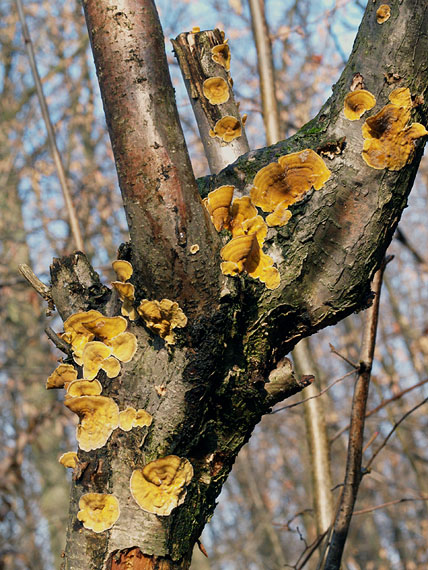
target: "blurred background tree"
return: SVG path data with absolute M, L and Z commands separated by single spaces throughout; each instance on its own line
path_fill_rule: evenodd
M 71 251 L 72 241 L 54 165 L 51 157 L 14 3 L 0 2 L 0 244 L 1 252 L 0 277 L 0 491 L 0 568 L 7 570 L 58 568 L 65 541 L 69 480 L 57 457 L 75 446 L 74 431 L 75 419 L 44 386 L 59 356 L 46 340 L 44 307 L 16 270 L 19 263 L 27 263 L 47 282 L 49 261 Z M 193 570 L 300 568 L 318 534 L 312 497 L 310 456 L 302 405 L 289 408 L 290 400 L 262 420 L 249 444 L 242 451 L 221 496 L 217 511 L 201 538 L 210 558 L 195 552 Z M 126 224 L 81 6 L 73 2 L 26 1 L 25 9 L 45 93 L 90 261 L 107 282 L 112 278 L 110 262 L 115 259 L 118 246 L 127 239 Z M 421 166 L 409 203 L 389 252 L 394 255 L 384 281 L 366 432 L 370 444 L 364 455 L 363 465 L 397 422 L 427 395 L 428 367 L 428 327 L 427 190 L 428 170 L 425 161 Z M 421 569 L 427 567 L 428 497 L 426 439 L 427 423 L 425 406 L 418 408 L 402 422 L 363 479 L 343 563 L 344 569 Z M 265 9 L 272 47 L 281 139 L 290 136 L 317 112 L 347 59 L 364 7 L 362 2 L 345 0 L 266 0 Z M 246 127 L 251 149 L 267 144 L 262 114 L 257 58 L 248 0 L 158 1 L 179 108 L 196 176 L 202 176 L 208 172 L 196 125 L 168 39 L 194 27 L 225 29 L 230 42 L 235 95 L 248 119 Z M 320 397 L 325 411 L 333 483 L 332 504 L 336 503 L 343 479 L 352 391 L 352 365 L 331 351 L 330 345 L 350 362 L 358 362 L 362 335 L 362 314 L 357 314 L 311 338 L 310 365 L 321 389 L 343 378 Z M 315 568 L 317 556 L 312 556 L 304 567 Z M 50 315 L 50 325 L 55 327 L 56 316 Z M 295 396 L 295 404 L 307 394 Z

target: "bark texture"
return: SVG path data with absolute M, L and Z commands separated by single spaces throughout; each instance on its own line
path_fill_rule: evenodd
M 273 256 L 281 274 L 281 286 L 273 292 L 249 277 L 230 278 L 221 276 L 218 253 L 221 241 L 212 228 L 200 202 L 180 130 L 164 60 L 162 36 L 152 1 L 97 2 L 86 0 L 85 9 L 131 234 L 131 244 L 121 249 L 121 256 L 133 262 L 137 301 L 146 296 L 176 300 L 189 318 L 187 326 L 177 334 L 177 345 L 169 346 L 137 320 L 127 328 L 138 337 L 138 352 L 113 381 L 101 376 L 103 395 L 113 397 L 122 411 L 127 405 L 147 410 L 154 418 L 150 428 L 136 428 L 127 433 L 116 429 L 103 448 L 88 453 L 80 451 L 72 489 L 65 569 L 72 570 L 127 567 L 127 557 L 135 549 L 131 568 L 188 568 L 191 550 L 215 507 L 215 501 L 239 451 L 260 419 L 275 403 L 302 389 L 309 381 L 295 378 L 284 355 L 302 338 L 366 306 L 371 300 L 370 279 L 381 261 L 407 199 L 423 149 L 420 142 L 414 160 L 399 172 L 371 169 L 362 161 L 362 121 L 350 122 L 342 114 L 343 99 L 356 72 L 361 73 L 381 109 L 393 88 L 384 81 L 384 73 L 399 73 L 401 84 L 420 96 L 426 91 L 427 9 L 424 0 L 391 1 L 392 17 L 381 27 L 376 21 L 376 6 L 369 2 L 349 63 L 320 114 L 293 137 L 272 147 L 249 153 L 219 174 L 200 181 L 203 193 L 227 182 L 247 192 L 258 169 L 285 153 L 310 148 L 321 151 L 327 143 L 346 139 L 345 149 L 327 164 L 333 174 L 325 186 L 293 207 L 293 218 L 284 228 L 269 230 L 266 252 Z M 183 505 L 164 518 L 140 510 L 129 491 L 131 471 L 169 453 L 188 458 L 195 470 Z M 97 309 L 107 315 L 119 314 L 118 300 L 102 285 L 82 254 L 74 254 L 55 263 L 52 270 L 52 296 L 63 319 L 78 310 Z M 113 493 L 119 501 L 122 515 L 112 529 L 100 534 L 84 529 L 76 517 L 80 495 L 90 492 Z M 423 120 L 425 105 L 416 108 L 415 117 Z M 188 247 L 198 242 L 200 251 L 191 256 Z

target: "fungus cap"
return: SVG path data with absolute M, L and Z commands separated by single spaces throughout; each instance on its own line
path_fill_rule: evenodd
M 117 260 L 112 263 L 112 266 L 116 274 L 119 281 L 124 282 L 129 280 L 133 273 L 133 269 L 131 264 L 127 261 L 123 260 Z
M 70 451 L 63 454 L 59 457 L 58 462 L 67 468 L 72 468 L 73 470 L 76 466 L 78 462 L 78 457 L 76 452 L 74 452 Z
M 133 427 L 141 427 L 150 426 L 152 422 L 153 418 L 149 413 L 142 409 L 137 410 L 132 407 L 128 407 L 119 413 L 119 426 L 122 430 L 126 431 L 130 431 Z
M 133 305 L 135 298 L 135 290 L 134 286 L 130 283 L 126 283 L 119 281 L 113 281 L 112 285 L 116 290 L 118 292 L 119 298 L 122 302 L 121 313 L 124 317 L 128 317 L 132 321 L 137 318 L 137 314 L 135 309 Z
M 225 142 L 230 142 L 242 135 L 242 126 L 239 120 L 233 116 L 227 115 L 216 122 L 213 130 L 210 130 L 209 134 L 212 138 L 217 137 L 221 138 Z
M 105 360 L 111 356 L 112 352 L 112 348 L 99 341 L 91 341 L 86 344 L 83 350 L 82 356 L 83 366 L 83 375 L 86 380 L 94 380 L 100 369 L 104 369 L 103 364 Z
M 389 96 L 389 99 L 391 103 L 397 106 L 409 109 L 412 107 L 412 100 L 411 93 L 409 88 L 401 87 L 403 88 L 397 88 L 392 91 Z
M 376 105 L 376 100 L 373 94 L 366 90 L 361 89 L 349 92 L 345 97 L 344 102 L 344 113 L 346 118 L 352 121 L 358 120 L 366 111 L 371 109 Z
M 221 272 L 226 275 L 235 276 L 245 270 L 251 278 L 258 279 L 265 284 L 268 289 L 276 289 L 280 283 L 280 278 L 278 270 L 273 267 L 273 259 L 262 251 L 256 234 L 252 234 L 235 237 L 223 247 L 221 251 L 221 257 L 225 260 L 221 265 Z
M 104 446 L 114 429 L 118 428 L 119 422 L 119 409 L 116 403 L 110 398 L 103 396 L 83 396 L 68 398 L 65 400 L 64 405 L 79 416 L 80 422 L 76 431 L 76 436 L 81 450 L 88 451 L 98 449 Z
M 236 198 L 233 202 L 231 208 L 231 229 L 233 237 L 240 235 L 241 228 L 244 221 L 256 217 L 258 213 L 249 196 L 245 196 L 240 198 Z
M 131 493 L 137 503 L 144 511 L 155 514 L 159 516 L 167 516 L 171 514 L 172 510 L 183 503 L 187 492 L 186 487 L 190 482 L 193 477 L 193 468 L 190 462 L 186 459 L 174 455 L 170 455 L 148 463 L 143 469 L 135 470 L 132 474 L 130 482 Z
M 101 317 L 89 323 L 85 324 L 85 327 L 93 333 L 97 337 L 104 341 L 111 339 L 115 337 L 126 330 L 128 324 L 125 318 L 120 316 L 108 317 L 101 315 Z
M 255 235 L 255 236 L 261 248 L 266 237 L 268 228 L 263 218 L 259 215 L 254 217 L 249 219 L 243 220 L 240 225 L 234 225 L 233 230 L 233 237 L 237 237 L 243 235 Z
M 153 332 L 157 334 L 164 339 L 167 344 L 175 344 L 175 337 L 173 331 L 174 328 L 181 328 L 186 326 L 187 322 L 187 318 L 182 310 L 177 303 L 167 299 L 160 301 L 150 301 L 144 298 L 141 302 L 137 310 L 145 322 L 147 327 Z
M 282 226 L 286 225 L 292 216 L 291 212 L 288 208 L 286 202 L 280 202 L 277 206 L 273 212 L 266 217 L 266 222 L 270 227 L 277 226 L 283 227 Z
M 211 51 L 213 61 L 224 67 L 226 71 L 230 71 L 230 66 L 231 54 L 230 49 L 227 43 L 225 43 L 214 46 Z
M 67 386 L 71 382 L 77 379 L 78 374 L 76 369 L 72 365 L 68 364 L 61 363 L 53 372 L 48 378 L 46 382 L 46 389 L 63 388 Z
M 112 355 L 122 362 L 126 363 L 130 361 L 133 357 L 137 349 L 137 340 L 136 336 L 132 333 L 128 332 L 124 332 L 111 339 L 105 341 L 105 344 L 110 347 L 112 351 Z
M 256 174 L 250 194 L 252 202 L 266 212 L 273 212 L 280 202 L 285 202 L 284 206 L 288 206 L 300 200 L 312 187 L 316 190 L 320 189 L 330 177 L 331 173 L 321 157 L 310 148 L 283 156 L 279 158 L 277 163 L 272 163 L 263 168 Z
M 365 162 L 371 167 L 377 169 L 383 169 L 387 168 L 392 171 L 400 170 L 412 159 L 415 148 L 414 141 L 428 134 L 426 129 L 422 124 L 417 123 L 407 126 L 410 119 L 412 100 L 409 88 L 397 88 L 389 96 L 391 103 L 382 108 L 378 113 L 368 118 L 362 126 L 364 141 L 362 156 Z
M 103 532 L 111 528 L 116 522 L 120 515 L 119 501 L 115 496 L 107 494 L 93 493 L 87 493 L 80 498 L 79 503 L 79 511 L 77 515 L 78 520 L 82 522 L 84 527 L 97 533 Z
M 99 311 L 91 310 L 86 312 L 78 312 L 70 316 L 64 323 L 64 333 L 61 337 L 71 345 L 75 361 L 79 364 L 81 364 L 81 354 L 86 343 L 92 341 L 96 335 L 87 328 L 86 329 L 86 324 L 99 318 L 102 318 L 102 314 Z
M 382 24 L 387 21 L 390 17 L 391 13 L 390 6 L 385 4 L 383 4 L 377 9 L 376 14 L 377 23 Z
M 100 395 L 102 391 L 102 387 L 99 381 L 95 380 L 79 379 L 72 382 L 67 386 L 66 397 L 72 397 L 89 396 Z
M 202 86 L 203 92 L 205 96 L 208 100 L 210 104 L 215 105 L 226 103 L 229 99 L 230 96 L 229 87 L 225 79 L 221 77 L 212 77 L 205 80 Z
M 231 216 L 230 211 L 230 207 L 232 200 L 234 190 L 234 186 L 230 185 L 223 185 L 208 194 L 205 204 L 207 209 L 211 216 L 212 221 L 217 231 L 221 231 L 223 229 L 229 229 Z

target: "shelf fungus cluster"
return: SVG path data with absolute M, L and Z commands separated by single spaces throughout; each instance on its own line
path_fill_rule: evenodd
M 165 340 L 166 344 L 175 344 L 175 340 L 174 329 L 185 327 L 187 323 L 187 318 L 177 302 L 174 302 L 168 299 L 150 301 L 144 298 L 141 302 L 137 310 L 139 314 L 144 320 L 146 325 L 150 330 L 158 335 Z
M 232 200 L 234 186 L 222 186 L 210 192 L 204 203 L 218 232 L 226 229 L 232 233 L 232 239 L 221 249 L 221 269 L 224 275 L 236 276 L 244 271 L 251 277 L 258 279 L 270 289 L 276 289 L 280 283 L 280 276 L 272 258 L 263 252 L 263 245 L 267 234 L 268 226 L 284 226 L 291 217 L 289 206 L 300 200 L 311 188 L 320 189 L 330 177 L 331 173 L 320 156 L 310 149 L 305 150 L 280 157 L 277 162 L 271 163 L 257 173 L 249 196 Z M 256 206 L 269 214 L 265 220 L 258 213 Z
M 409 124 L 412 106 L 412 100 L 409 88 L 397 88 L 389 96 L 390 103 L 385 106 L 376 114 L 368 118 L 362 126 L 364 141 L 362 156 L 365 162 L 370 166 L 376 169 L 388 169 L 394 171 L 400 170 L 412 159 L 415 148 L 414 141 L 428 134 L 426 128 L 420 123 Z
M 187 492 L 187 487 L 193 477 L 193 468 L 190 462 L 186 459 L 173 455 L 169 455 L 153 461 L 147 464 L 144 468 L 135 470 L 132 474 L 130 482 L 131 493 L 137 503 L 144 511 L 155 514 L 159 516 L 167 516 L 171 514 L 172 510 L 183 503 Z

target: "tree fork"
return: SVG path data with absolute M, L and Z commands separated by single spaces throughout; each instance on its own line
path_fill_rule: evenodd
M 267 251 L 274 252 L 281 275 L 281 286 L 272 292 L 251 278 L 224 278 L 219 271 L 219 239 L 200 203 L 177 118 L 166 67 L 162 35 L 152 1 L 87 2 L 85 9 L 131 234 L 130 259 L 136 269 L 136 296 L 166 297 L 179 302 L 190 320 L 177 336 L 177 345 L 168 347 L 137 320 L 128 326 L 138 339 L 138 350 L 132 361 L 123 365 L 121 374 L 111 381 L 101 378 L 105 395 L 113 397 L 120 407 L 144 408 L 154 417 L 151 429 L 138 433 L 115 430 L 105 446 L 90 453 L 79 451 L 79 469 L 73 482 L 65 566 L 66 570 L 98 570 L 106 566 L 111 553 L 121 553 L 137 547 L 151 563 L 174 564 L 173 568 L 187 568 L 193 546 L 214 509 L 215 503 L 240 448 L 247 442 L 254 427 L 273 404 L 301 390 L 308 382 L 295 378 L 283 357 L 300 339 L 370 303 L 370 278 L 379 265 L 407 199 L 423 148 L 419 145 L 415 159 L 399 172 L 373 170 L 361 160 L 361 124 L 346 121 L 341 110 L 354 73 L 361 72 L 382 106 L 390 92 L 383 80 L 383 71 L 395 70 L 414 94 L 423 94 L 427 87 L 424 59 L 414 54 L 426 54 L 428 38 L 420 32 L 427 17 L 424 1 L 391 1 L 393 29 L 376 24 L 375 6 L 369 2 L 351 57 L 331 97 L 316 119 L 289 140 L 248 154 L 205 183 L 206 188 L 225 181 L 247 192 L 257 170 L 287 152 L 309 148 L 322 150 L 324 144 L 346 138 L 346 148 L 328 163 L 333 175 L 324 188 L 296 204 L 289 224 L 268 234 Z M 133 470 L 170 453 L 189 459 L 195 472 L 184 503 L 165 518 L 142 511 L 129 493 L 129 479 Z M 119 314 L 116 298 L 103 286 L 82 255 L 57 260 L 52 271 L 52 297 L 63 319 L 78 310 L 97 309 L 106 315 Z M 84 528 L 76 518 L 80 496 L 88 492 L 105 492 L 117 495 L 122 515 L 111 529 L 98 535 Z M 188 256 L 187 248 L 198 242 L 200 254 Z M 161 397 L 156 389 L 161 385 L 167 390 Z

